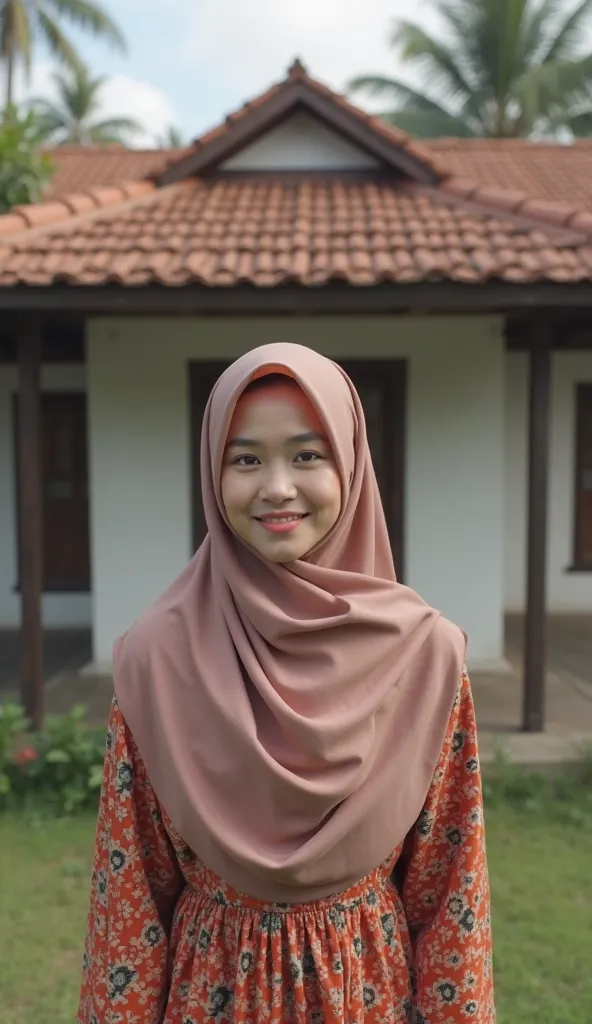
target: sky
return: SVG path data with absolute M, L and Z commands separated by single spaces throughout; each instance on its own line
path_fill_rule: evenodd
M 104 7 L 115 17 L 128 42 L 128 56 L 119 56 L 105 44 L 76 32 L 68 31 L 94 74 L 108 76 L 102 92 L 102 116 L 132 116 L 144 125 L 147 130 L 135 139 L 135 145 L 153 145 L 171 124 L 179 128 L 188 141 L 216 124 L 247 100 L 256 96 L 274 82 L 282 79 L 295 57 L 301 58 L 310 74 L 341 92 L 352 75 L 369 72 L 399 74 L 401 70 L 388 44 L 390 30 L 395 19 L 412 17 L 430 30 L 437 28 L 436 18 L 423 0 L 410 4 L 408 0 L 102 0 Z M 32 79 L 28 86 L 19 78 L 17 98 L 28 96 L 54 98 L 51 77 L 56 65 L 41 47 L 37 48 Z

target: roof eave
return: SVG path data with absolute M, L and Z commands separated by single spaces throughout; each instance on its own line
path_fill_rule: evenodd
M 446 281 L 399 285 L 386 283 L 370 286 L 353 286 L 338 281 L 316 288 L 294 285 L 265 288 L 253 286 L 210 287 L 194 285 L 173 288 L 157 285 L 138 287 L 115 285 L 87 287 L 58 284 L 44 287 L 22 286 L 0 289 L 0 309 L 7 312 L 52 313 L 75 312 L 89 316 L 123 316 L 260 315 L 265 314 L 332 315 L 445 314 L 460 313 L 503 314 L 514 311 L 529 312 L 536 316 L 541 309 L 592 309 L 592 282 L 568 284 L 546 281 L 513 284 L 496 280 L 482 284 L 464 284 Z

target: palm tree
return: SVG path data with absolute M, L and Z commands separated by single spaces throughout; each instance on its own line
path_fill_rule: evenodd
M 87 30 L 96 36 L 101 37 L 121 51 L 125 51 L 125 42 L 121 31 L 99 3 L 89 0 L 0 0 L 0 60 L 4 62 L 6 71 L 5 109 L 11 108 L 13 101 L 15 67 L 20 60 L 23 64 L 28 78 L 30 71 L 35 37 L 42 38 L 60 62 L 71 68 L 81 65 L 78 54 L 61 27 L 62 21 L 69 21 L 73 26 Z
M 86 145 L 90 144 L 127 143 L 129 135 L 142 130 L 142 126 L 131 118 L 121 117 L 97 121 L 96 116 L 100 103 L 100 91 L 105 79 L 101 77 L 93 78 L 85 66 L 77 66 L 68 73 L 54 73 L 53 78 L 58 94 L 58 100 L 55 104 L 45 99 L 34 100 L 32 106 L 39 118 L 40 127 L 48 141 L 57 145 L 72 144 Z
M 592 16 L 592 0 L 581 0 L 566 13 L 566 0 L 426 0 L 443 23 L 445 34 L 433 35 L 407 19 L 396 23 L 391 38 L 403 61 L 425 70 L 426 89 L 416 89 L 400 80 L 378 75 L 364 75 L 353 80 L 349 87 L 393 100 L 395 106 L 383 115 L 390 122 L 418 137 L 461 136 L 515 137 L 554 132 L 565 127 L 578 135 L 592 132 L 592 55 L 582 55 L 581 43 Z

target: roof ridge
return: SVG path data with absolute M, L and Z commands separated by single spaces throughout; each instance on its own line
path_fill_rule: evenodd
M 497 186 L 485 186 L 472 179 L 451 175 L 439 183 L 437 192 L 484 205 L 502 214 L 527 218 L 544 226 L 574 231 L 587 237 L 592 237 L 592 213 L 580 207 L 565 202 L 533 198 L 527 192 L 501 188 Z
M 157 190 L 157 185 L 149 179 L 130 179 L 115 185 L 94 187 L 83 192 L 72 193 L 62 198 L 15 206 L 0 216 L 0 241 L 8 236 L 60 224 L 80 215 L 114 207 L 127 201 L 139 199 L 152 194 Z

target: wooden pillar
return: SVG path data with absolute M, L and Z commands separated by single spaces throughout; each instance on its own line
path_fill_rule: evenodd
M 36 729 L 42 724 L 44 711 L 44 684 L 42 606 L 43 542 L 41 420 L 40 379 L 41 351 L 41 324 L 37 318 L 27 316 L 18 319 L 18 452 L 20 565 L 19 569 L 21 600 L 21 645 L 20 678 L 22 700 L 27 714 Z
M 527 603 L 525 633 L 523 710 L 523 731 L 528 732 L 544 731 L 545 721 L 546 629 L 547 622 L 546 605 L 548 495 L 550 423 L 550 397 L 553 324 L 537 321 L 531 325 L 530 352 L 528 462 L 527 557 Z

